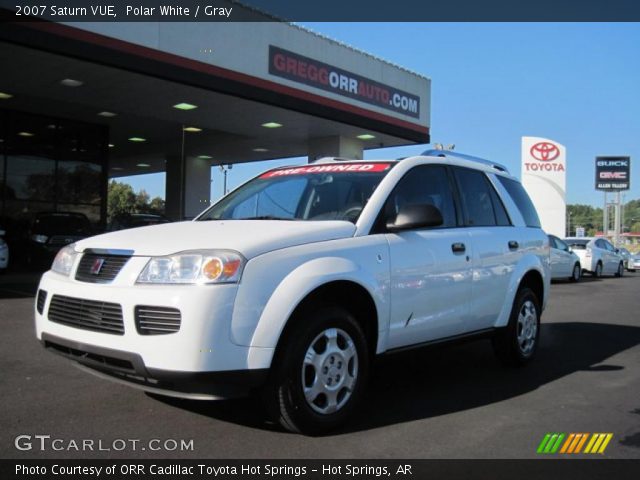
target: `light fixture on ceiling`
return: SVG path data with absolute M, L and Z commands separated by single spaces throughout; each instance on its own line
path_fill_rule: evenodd
M 85 83 L 84 82 L 79 80 L 68 78 L 66 78 L 60 81 L 61 85 L 69 87 L 77 87 L 81 86 Z
M 370 140 L 376 138 L 374 135 L 370 134 L 362 134 L 355 137 L 361 140 Z
M 147 168 L 151 166 L 150 164 L 146 163 L 139 163 L 135 166 L 143 168 Z
M 202 129 L 197 127 L 189 126 L 190 127 L 185 127 L 182 129 L 186 132 L 195 132 L 193 133 L 201 132 L 202 130 Z
M 256 152 L 268 152 L 269 150 L 265 148 L 259 147 L 258 148 L 254 148 L 253 151 Z
M 145 142 L 146 140 L 145 138 L 139 137 L 130 137 L 128 140 L 132 142 Z
M 0 99 L 5 100 L 9 99 L 13 97 L 13 95 L 4 92 L 0 92 Z
M 184 102 L 183 102 L 181 103 L 180 103 L 173 105 L 173 109 L 174 108 L 185 111 L 191 110 L 197 108 L 197 106 L 195 105 Z
M 116 171 L 120 171 L 125 170 L 121 167 L 111 167 L 111 170 Z
M 102 117 L 111 118 L 117 116 L 117 114 L 113 112 L 105 111 L 101 111 L 103 112 L 99 112 L 97 115 Z
M 35 135 L 32 132 L 22 131 L 18 133 L 18 136 L 25 137 L 32 137 Z
M 112 143 L 108 144 L 109 149 L 110 148 L 114 148 L 115 146 L 115 144 L 110 144 Z
M 266 122 L 261 125 L 262 127 L 267 128 L 273 129 L 274 128 L 279 128 L 283 126 L 282 124 L 275 122 Z
M 214 157 L 207 155 L 200 155 L 196 158 L 201 159 L 211 159 Z

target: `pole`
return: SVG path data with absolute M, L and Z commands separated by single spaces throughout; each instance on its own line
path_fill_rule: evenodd
M 606 237 L 608 234 L 609 221 L 608 210 L 608 193 L 606 190 L 604 193 L 604 199 L 603 220 L 603 235 Z
M 616 191 L 616 197 L 615 206 L 614 235 L 615 245 L 617 249 L 620 245 L 620 238 L 621 216 L 621 208 L 620 191 Z
M 228 194 L 227 193 L 227 169 L 223 167 L 224 177 L 223 194 L 224 195 Z

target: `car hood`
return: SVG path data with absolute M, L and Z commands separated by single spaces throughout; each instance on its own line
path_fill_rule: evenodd
M 76 250 L 95 249 L 130 250 L 137 256 L 161 256 L 189 250 L 208 249 L 228 249 L 237 251 L 248 259 L 270 251 L 303 244 L 352 237 L 355 232 L 355 225 L 346 221 L 288 221 L 266 220 L 225 220 L 221 221 L 189 221 L 156 225 L 119 231 L 87 238 L 76 243 Z

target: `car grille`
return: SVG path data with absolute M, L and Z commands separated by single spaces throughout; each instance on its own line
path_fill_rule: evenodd
M 82 299 L 58 295 L 53 295 L 49 306 L 48 317 L 50 321 L 66 325 L 77 328 L 119 335 L 124 335 L 124 330 L 122 308 L 119 304 Z
M 135 322 L 138 333 L 142 335 L 153 335 L 173 333 L 179 331 L 181 323 L 181 312 L 177 308 L 146 306 L 135 306 Z
M 39 289 L 37 294 L 36 305 L 37 311 L 39 314 L 43 314 L 44 308 L 46 301 L 47 296 L 47 292 L 41 289 Z
M 131 257 L 123 255 L 104 255 L 93 253 L 84 253 L 81 259 L 75 276 L 76 280 L 91 283 L 109 283 L 114 280 L 120 271 Z M 102 261 L 101 265 L 97 264 Z

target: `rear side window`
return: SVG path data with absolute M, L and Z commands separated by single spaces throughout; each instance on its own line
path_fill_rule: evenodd
M 497 177 L 509 194 L 518 208 L 527 226 L 532 227 L 540 228 L 541 226 L 539 218 L 534 206 L 524 188 L 520 183 L 512 179 L 497 175 Z
M 469 226 L 505 226 L 510 224 L 507 214 L 500 200 L 483 172 L 475 170 L 463 168 L 455 168 L 455 173 L 458 183 L 460 192 L 460 196 L 466 215 L 466 224 Z

